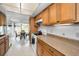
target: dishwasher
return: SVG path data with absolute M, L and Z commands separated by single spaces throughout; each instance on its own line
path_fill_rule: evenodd
M 34 40 L 33 41 L 35 42 L 32 42 L 32 47 L 35 54 L 36 54 L 37 44 L 37 36 L 36 35 L 32 33 L 32 37 Z

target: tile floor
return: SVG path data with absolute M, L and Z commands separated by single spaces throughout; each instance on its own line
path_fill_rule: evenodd
M 18 36 L 15 40 L 14 38 L 11 39 L 12 45 L 9 49 L 7 53 L 6 52 L 5 56 L 36 56 L 30 44 L 29 43 L 28 37 L 25 39 L 20 40 L 20 38 Z

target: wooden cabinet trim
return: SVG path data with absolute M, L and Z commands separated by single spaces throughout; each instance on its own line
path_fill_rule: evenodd
M 75 3 L 75 20 L 73 21 L 77 21 L 77 3 Z

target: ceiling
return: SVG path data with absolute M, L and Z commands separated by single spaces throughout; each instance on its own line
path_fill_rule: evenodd
M 0 10 L 2 10 L 4 12 L 3 10 L 5 10 L 5 12 L 7 16 L 8 23 L 15 22 L 17 23 L 17 22 L 20 22 L 20 23 L 29 23 L 29 19 L 31 15 L 33 17 L 36 16 L 37 14 L 40 13 L 42 10 L 45 9 L 48 5 L 50 5 L 50 3 L 1 3 L 0 6 L 2 6 L 0 7 L 1 9 Z M 2 7 L 2 8 L 1 7 Z
M 32 15 L 34 11 L 35 11 L 39 4 L 40 3 L 4 3 L 1 5 L 5 6 L 3 7 L 7 9 L 5 10 L 12 11 L 18 13 L 29 15 Z

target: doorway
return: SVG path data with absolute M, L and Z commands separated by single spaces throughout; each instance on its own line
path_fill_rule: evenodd
M 14 27 L 15 33 L 16 38 L 21 36 L 21 32 L 24 31 L 25 33 L 25 39 L 28 38 L 29 40 L 29 24 L 15 24 L 15 29 Z

